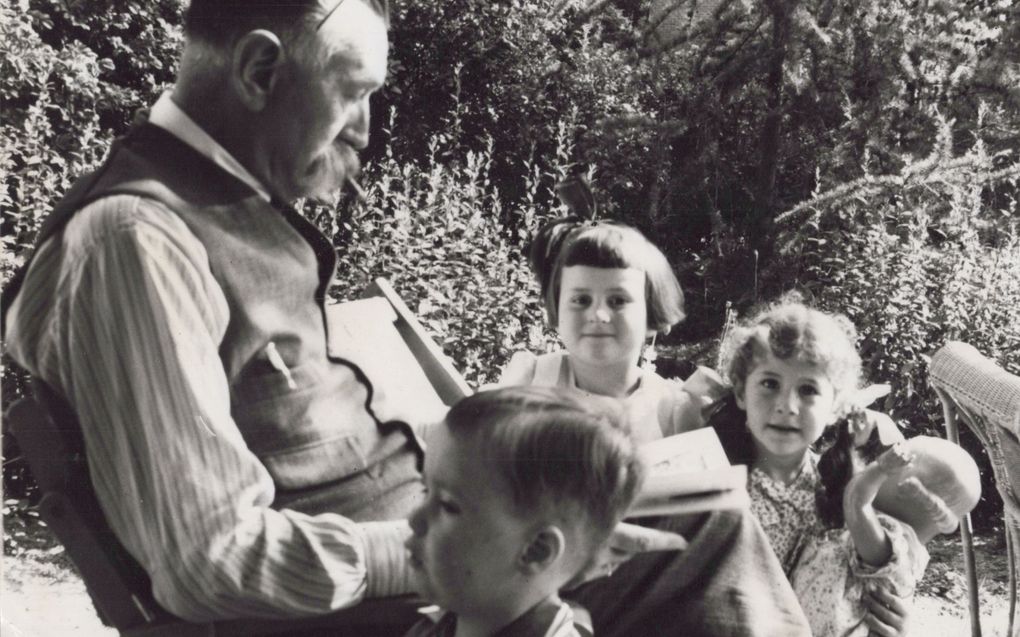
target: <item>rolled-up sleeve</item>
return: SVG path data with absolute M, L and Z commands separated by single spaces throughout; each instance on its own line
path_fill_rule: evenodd
M 378 594 L 408 592 L 402 543 L 409 532 L 405 522 L 359 525 L 335 513 L 315 516 L 269 508 L 276 492 L 268 472 L 245 444 L 231 416 L 228 382 L 217 351 L 230 317 L 226 300 L 210 271 L 204 249 L 176 216 L 152 202 L 129 196 L 102 199 L 77 215 L 65 231 L 62 249 L 41 250 L 12 313 L 10 352 L 30 370 L 66 394 L 82 422 L 92 481 L 107 520 L 118 538 L 151 576 L 155 598 L 171 612 L 188 619 L 319 614 L 358 603 L 371 589 Z M 51 299 L 32 298 L 52 292 Z

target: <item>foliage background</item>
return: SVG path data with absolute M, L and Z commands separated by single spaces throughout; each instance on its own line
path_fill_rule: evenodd
M 741 314 L 795 286 L 827 309 L 844 312 L 857 323 L 870 380 L 894 385 L 885 407 L 912 435 L 942 430 L 934 395 L 926 384 L 926 357 L 948 339 L 968 340 L 1014 373 L 1020 373 L 1020 235 L 1017 228 L 1020 149 L 1020 9 L 1008 0 L 423 0 L 394 3 L 390 81 L 373 103 L 373 143 L 366 154 L 366 202 L 340 198 L 331 206 L 306 205 L 306 211 L 335 239 L 342 256 L 337 295 L 353 294 L 374 276 L 387 275 L 473 384 L 492 380 L 513 349 L 553 347 L 521 251 L 536 223 L 558 213 L 551 186 L 567 173 L 586 172 L 595 184 L 603 215 L 626 219 L 654 237 L 676 268 L 686 290 L 690 317 L 670 342 L 708 365 L 728 307 Z M 0 169 L 4 283 L 24 259 L 42 217 L 73 179 L 99 162 L 109 142 L 171 82 L 181 37 L 179 0 L 9 0 L 0 6 Z M 7 364 L 2 381 L 7 401 L 23 391 L 23 377 Z M 994 523 L 995 495 L 988 485 L 978 520 Z M 5 463 L 5 481 L 9 488 L 24 476 Z

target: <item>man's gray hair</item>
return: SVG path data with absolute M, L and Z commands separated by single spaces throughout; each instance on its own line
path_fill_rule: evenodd
M 301 32 L 318 28 L 326 17 L 344 2 L 363 2 L 372 8 L 388 25 L 390 12 L 389 0 L 333 0 L 332 4 L 314 0 L 192 0 L 184 15 L 184 31 L 187 38 L 217 47 L 231 46 L 242 35 L 256 29 L 267 29 L 287 40 Z

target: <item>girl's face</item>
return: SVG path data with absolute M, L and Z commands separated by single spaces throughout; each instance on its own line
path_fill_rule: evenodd
M 636 268 L 604 268 L 578 265 L 562 268 L 557 330 L 571 356 L 581 363 L 597 367 L 620 365 L 636 365 L 645 339 L 655 331 L 648 329 L 644 271 Z
M 802 458 L 809 446 L 819 438 L 826 427 L 836 421 L 836 390 L 821 368 L 806 362 L 778 359 L 770 351 L 765 357 L 757 361 L 742 390 L 736 397 L 738 406 L 746 411 L 748 427 L 754 439 L 757 458 L 767 463 L 771 460 L 795 460 Z

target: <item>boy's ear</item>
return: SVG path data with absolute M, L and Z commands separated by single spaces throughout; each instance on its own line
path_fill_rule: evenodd
M 279 75 L 279 70 L 285 58 L 284 48 L 278 36 L 270 31 L 262 29 L 257 29 L 246 33 L 235 43 L 231 63 L 231 81 L 240 100 L 251 110 L 260 111 L 265 105 Z
M 536 574 L 544 571 L 558 560 L 566 549 L 566 539 L 561 529 L 554 525 L 548 525 L 538 530 L 521 552 L 518 563 L 522 571 L 527 574 Z

